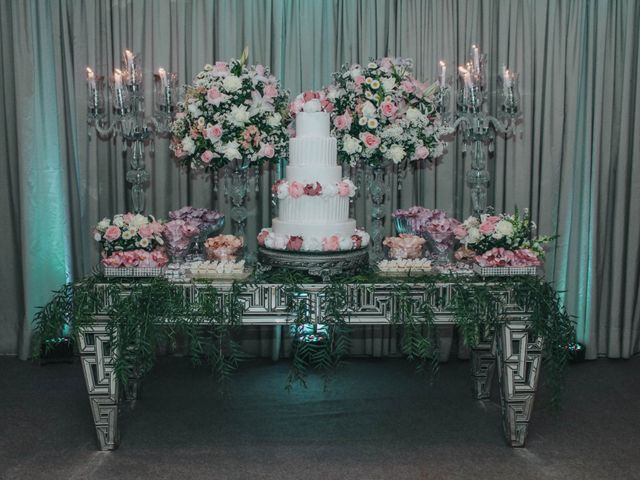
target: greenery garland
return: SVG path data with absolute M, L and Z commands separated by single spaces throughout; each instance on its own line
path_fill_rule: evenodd
M 516 302 L 528 311 L 532 335 L 544 338 L 545 381 L 550 385 L 552 405 L 559 406 L 568 352 L 560 347 L 574 341 L 574 323 L 562 306 L 552 285 L 537 277 L 491 278 L 498 288 L 488 286 L 475 276 L 431 275 L 403 280 L 378 277 L 372 272 L 337 278 L 323 286 L 318 295 L 322 298 L 324 334 L 315 341 L 307 341 L 298 333 L 306 325 L 313 322 L 312 313 L 315 308 L 305 290 L 305 285 L 319 281 L 298 272 L 280 271 L 256 276 L 255 282 L 282 284 L 293 332 L 292 359 L 287 388 L 299 383 L 304 386 L 310 370 L 319 372 L 327 384 L 331 373 L 340 365 L 350 349 L 349 320 L 355 301 L 350 296 L 349 284 L 392 284 L 393 315 L 389 322 L 401 327 L 401 350 L 408 359 L 416 362 L 419 371 L 430 371 L 434 377 L 439 368 L 438 341 L 434 307 L 448 307 L 468 346 L 472 347 L 479 342 L 483 333 L 497 327 L 505 319 L 501 317 L 505 291 L 512 291 Z M 80 282 L 67 284 L 55 292 L 50 302 L 38 311 L 35 317 L 35 343 L 38 347 L 49 339 L 57 338 L 65 328 L 73 338 L 89 323 L 100 306 L 110 319 L 108 327 L 112 337 L 112 347 L 121 353 L 115 358 L 114 370 L 118 380 L 124 385 L 132 378 L 139 378 L 152 368 L 155 358 L 155 347 L 162 339 L 174 342 L 177 334 L 185 336 L 194 364 L 206 361 L 221 381 L 230 377 L 243 358 L 243 353 L 234 336 L 242 321 L 244 305 L 240 298 L 248 284 L 233 283 L 229 289 L 222 292 L 213 287 L 198 287 L 197 298 L 185 302 L 183 288 L 162 278 L 144 279 L 113 279 L 93 275 Z M 420 285 L 425 289 L 427 302 L 411 296 L 412 285 Z M 438 284 L 452 284 L 450 299 L 440 298 Z M 34 357 L 40 356 L 40 348 L 34 348 Z M 96 284 L 107 285 L 98 289 Z

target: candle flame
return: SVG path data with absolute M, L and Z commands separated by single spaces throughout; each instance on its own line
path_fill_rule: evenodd
M 89 79 L 93 79 L 94 77 L 94 73 L 90 67 L 86 67 L 87 77 Z
M 460 74 L 464 75 L 468 75 L 469 73 L 467 69 L 460 65 L 458 69 Z
M 160 67 L 158 71 L 159 76 L 164 77 L 166 74 L 166 72 L 164 68 Z
M 128 61 L 131 61 L 134 56 L 134 54 L 130 51 L 127 48 L 125 51 L 125 56 L 126 56 Z
M 443 61 L 439 61 L 440 66 L 442 67 L 446 67 L 446 63 Z

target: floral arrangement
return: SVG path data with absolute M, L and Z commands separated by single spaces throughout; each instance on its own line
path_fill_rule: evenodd
M 295 119 L 297 114 L 304 110 L 305 104 L 309 103 L 313 104 L 310 109 L 317 112 L 326 112 L 330 113 L 333 109 L 333 104 L 327 97 L 327 93 L 322 90 L 318 91 L 307 91 L 300 94 L 289 105 L 289 113 L 292 119 Z
M 113 219 L 107 218 L 102 219 L 96 226 L 94 230 L 94 239 L 102 246 L 102 262 L 105 266 L 114 267 L 162 267 L 169 261 L 163 249 L 164 242 L 163 238 L 164 226 L 153 217 L 139 214 L 127 213 L 115 215 Z
M 341 71 L 333 74 L 334 83 L 326 89 L 325 98 L 331 103 L 332 131 L 338 142 L 338 159 L 354 167 L 360 162 L 376 167 L 391 163 L 427 159 L 431 160 L 443 154 L 444 144 L 440 138 L 451 130 L 442 123 L 431 98 L 437 87 L 428 87 L 411 76 L 412 60 L 386 57 L 368 63 L 365 67 L 360 65 L 343 66 Z
M 178 112 L 172 126 L 172 136 L 171 149 L 182 164 L 197 170 L 210 170 L 220 168 L 230 162 L 247 158 L 251 165 L 260 165 L 265 161 L 275 161 L 286 154 L 288 146 L 287 119 L 287 93 L 282 90 L 276 78 L 262 65 L 248 66 L 246 62 L 248 54 L 246 49 L 241 58 L 205 66 L 203 71 L 196 75 L 191 86 L 187 86 L 184 100 L 178 104 Z
M 545 236 L 537 237 L 532 236 L 537 226 L 530 219 L 529 213 L 526 209 L 521 217 L 517 211 L 513 215 L 505 214 L 495 215 L 483 214 L 479 219 L 471 216 L 455 229 L 455 235 L 464 247 L 456 253 L 456 258 L 473 257 L 480 266 L 533 266 L 540 265 L 544 255 L 543 245 L 556 237 Z
M 208 259 L 213 260 L 221 261 L 225 260 L 230 261 L 235 261 L 239 250 L 243 247 L 243 238 L 232 235 L 217 235 L 217 236 L 207 239 L 204 244 Z
M 225 216 L 214 210 L 186 206 L 176 210 L 170 211 L 169 214 L 170 221 L 165 224 L 164 237 L 171 256 L 175 259 L 183 258 L 186 255 L 190 245 L 196 238 L 209 229 L 215 229 L 222 221 Z
M 278 180 L 272 186 L 272 193 L 279 199 L 290 198 L 299 198 L 303 196 L 319 196 L 328 198 L 337 196 L 344 197 L 354 197 L 356 192 L 356 187 L 350 179 L 346 178 L 338 182 L 324 185 L 317 182 L 307 183 L 296 181 L 289 182 L 285 180 Z
M 416 259 L 422 257 L 422 253 L 423 247 L 426 242 L 425 239 L 415 235 L 407 234 L 401 234 L 397 237 L 388 237 L 383 240 L 383 245 L 389 248 L 389 257 L 393 259 Z
M 259 245 L 268 248 L 278 250 L 319 252 L 320 251 L 328 252 L 349 250 L 362 248 L 368 246 L 371 237 L 363 230 L 356 229 L 353 235 L 349 236 L 344 236 L 332 235 L 324 238 L 295 236 L 295 235 L 276 234 L 269 228 L 262 229 L 257 238 Z

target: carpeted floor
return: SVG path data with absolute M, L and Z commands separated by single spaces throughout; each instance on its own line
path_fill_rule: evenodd
M 121 448 L 113 452 L 98 452 L 80 364 L 40 366 L 0 357 L 0 479 L 14 479 L 386 479 L 640 479 L 640 358 L 624 361 L 601 360 L 570 366 L 565 409 L 554 417 L 545 405 L 545 388 L 541 388 L 526 449 L 510 449 L 503 440 L 498 400 L 475 402 L 470 391 L 469 362 L 457 361 L 442 365 L 440 374 L 433 386 L 415 373 L 412 365 L 403 360 L 349 360 L 325 392 L 319 379 L 312 379 L 308 389 L 296 388 L 290 393 L 284 390 L 289 363 L 257 361 L 244 364 L 230 384 L 230 395 L 223 400 L 205 368 L 192 368 L 185 358 L 162 358 L 145 382 L 143 396 L 134 409 L 120 413 Z

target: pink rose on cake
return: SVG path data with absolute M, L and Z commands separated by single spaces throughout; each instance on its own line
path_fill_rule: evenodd
M 362 244 L 362 238 L 358 235 L 355 234 L 351 236 L 351 238 L 353 246 L 354 249 L 358 249 L 361 248 Z
M 295 251 L 299 251 L 302 247 L 303 243 L 303 238 L 299 236 L 291 236 L 288 241 L 287 244 L 287 250 Z
M 304 186 L 303 184 L 295 180 L 289 184 L 289 195 L 293 198 L 298 198 L 304 195 Z
M 269 230 L 267 229 L 262 229 L 260 233 L 259 233 L 257 237 L 258 245 L 261 246 L 265 246 L 265 241 L 266 239 L 269 235 Z
M 354 197 L 356 188 L 352 181 L 348 179 L 344 179 L 338 183 L 337 188 L 338 186 L 338 194 L 341 196 L 345 196 Z
M 315 183 L 305 185 L 304 188 L 304 194 L 310 196 L 316 196 L 320 195 L 322 191 L 322 187 L 319 182 L 315 182 Z
M 339 250 L 340 242 L 339 238 L 336 234 L 331 236 L 327 237 L 322 241 L 322 246 L 324 251 L 335 251 Z

